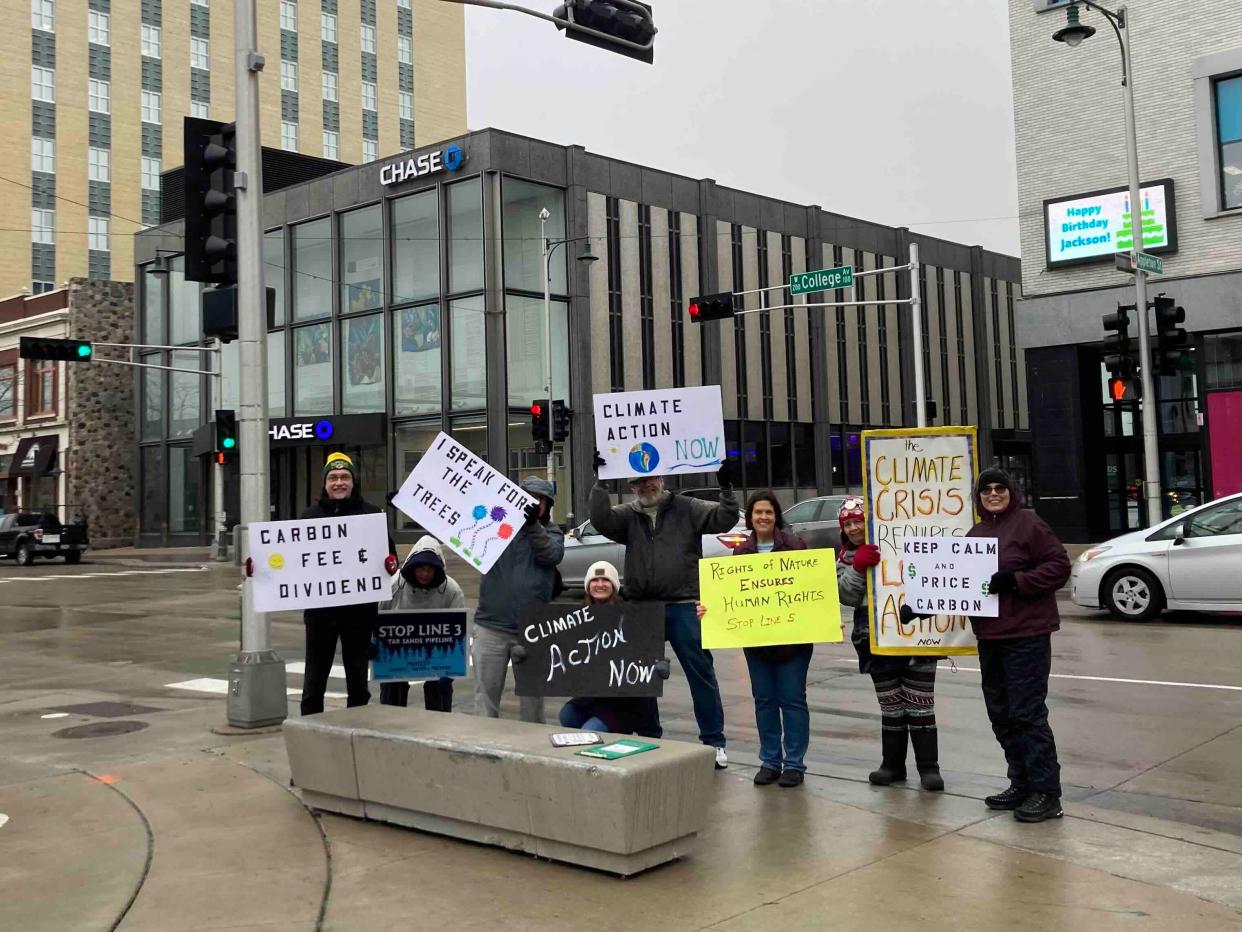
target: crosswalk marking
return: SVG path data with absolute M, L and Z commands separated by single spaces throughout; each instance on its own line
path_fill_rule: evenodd
M 148 569 L 122 570 L 111 572 L 64 574 L 21 577 L 10 577 L 0 578 L 0 584 L 87 579 L 110 578 L 124 576 L 151 575 L 158 575 L 180 573 L 196 573 L 208 571 L 209 567 L 205 565 L 194 567 L 186 567 L 155 569 Z
M 203 677 L 169 684 L 165 684 L 164 688 L 221 695 L 227 695 L 229 688 L 228 679 L 212 678 Z M 324 694 L 325 698 L 336 699 L 347 699 L 347 693 L 329 691 Z M 286 695 L 301 695 L 301 688 L 287 687 Z
M 286 663 L 286 669 L 287 673 L 301 675 L 305 675 L 305 662 L 301 661 L 292 661 Z M 343 665 L 333 665 L 329 674 L 331 678 L 344 679 L 346 675 Z

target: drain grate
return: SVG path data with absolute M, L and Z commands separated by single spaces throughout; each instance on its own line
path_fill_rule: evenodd
M 140 731 L 150 726 L 148 722 L 119 720 L 86 724 L 63 729 L 52 733 L 53 737 L 74 739 L 104 737 L 120 735 Z
M 109 701 L 100 701 L 78 704 L 53 707 L 47 711 L 63 712 L 103 718 L 117 718 L 166 711 L 165 709 L 123 702 Z

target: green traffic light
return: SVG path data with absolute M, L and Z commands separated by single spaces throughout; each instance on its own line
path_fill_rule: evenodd
M 80 343 L 77 348 L 77 354 L 79 358 L 86 359 L 92 358 L 93 350 L 92 346 L 88 343 Z
M 225 450 L 232 449 L 236 446 L 236 439 L 231 437 L 227 437 L 222 440 L 221 445 Z

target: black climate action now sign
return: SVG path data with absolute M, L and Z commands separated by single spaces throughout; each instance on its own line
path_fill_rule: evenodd
M 664 653 L 664 603 L 624 603 L 570 607 L 563 604 L 539 604 L 530 607 L 522 616 L 518 635 L 527 659 L 514 664 L 515 690 L 519 696 L 592 697 L 629 696 L 661 696 L 663 680 L 655 670 Z

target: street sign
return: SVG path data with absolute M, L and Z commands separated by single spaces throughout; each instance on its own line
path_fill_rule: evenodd
M 853 283 L 853 268 L 849 266 L 792 274 L 789 279 L 789 288 L 792 295 L 800 295 L 808 293 L 851 287 Z
M 1130 273 L 1140 270 L 1148 273 L 1163 274 L 1163 260 L 1159 257 L 1146 253 L 1120 252 L 1115 255 L 1115 265 L 1117 270 Z

